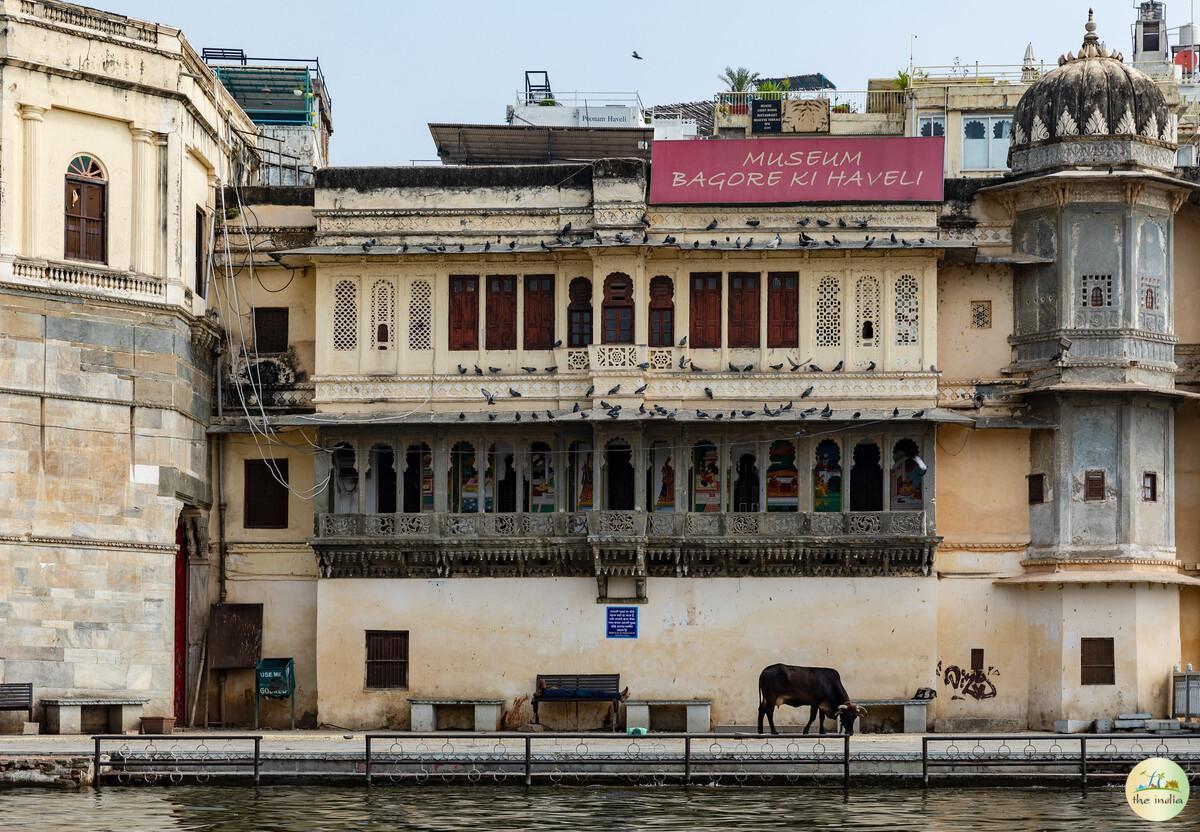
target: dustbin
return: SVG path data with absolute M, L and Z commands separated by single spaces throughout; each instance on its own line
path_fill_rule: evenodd
M 254 726 L 257 730 L 259 723 L 259 697 L 274 699 L 289 698 L 291 707 L 291 728 L 295 729 L 295 695 L 294 658 L 265 658 L 258 660 L 256 665 L 254 699 Z

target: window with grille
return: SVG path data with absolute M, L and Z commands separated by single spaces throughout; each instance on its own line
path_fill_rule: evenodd
M 1102 501 L 1106 499 L 1106 473 L 1102 470 L 1089 470 L 1085 472 L 1084 485 L 1084 499 L 1087 501 Z
M 689 336 L 690 346 L 694 348 L 719 348 L 721 344 L 721 277 L 720 273 L 693 273 L 690 277 L 690 319 Z
M 1109 274 L 1085 274 L 1081 276 L 1080 306 L 1084 308 L 1107 308 L 1113 306 L 1113 276 Z
M 288 334 L 289 312 L 287 307 L 278 308 L 274 307 L 255 307 L 253 312 L 254 346 L 256 354 L 287 352 L 288 347 Z
M 871 276 L 862 276 L 856 281 L 855 294 L 855 305 L 856 313 L 855 336 L 856 346 L 869 348 L 879 346 L 880 285 L 878 280 Z
M 486 292 L 486 350 L 513 350 L 517 347 L 516 330 L 516 277 L 509 275 L 489 275 L 487 279 Z
M 1046 475 L 1043 473 L 1032 474 L 1027 476 L 1028 496 L 1028 504 L 1040 504 L 1046 502 L 1045 493 L 1045 487 Z
M 970 324 L 971 328 L 980 329 L 990 329 L 992 326 L 992 304 L 990 300 L 975 300 L 970 302 Z
M 453 350 L 478 350 L 478 329 L 479 313 L 478 290 L 478 275 L 451 275 L 449 286 L 449 336 L 448 349 Z
M 836 276 L 826 275 L 819 282 L 817 292 L 816 327 L 815 344 L 819 347 L 836 347 L 842 344 L 842 309 L 840 280 Z
M 1081 638 L 1081 685 L 1115 685 L 1115 669 L 1114 638 Z
M 894 317 L 896 345 L 916 345 L 919 340 L 919 287 L 917 279 L 911 275 L 902 275 L 896 280 Z
M 673 280 L 669 277 L 662 274 L 653 278 L 650 283 L 649 328 L 649 347 L 672 347 L 674 342 Z
M 365 632 L 366 642 L 366 687 L 372 689 L 402 689 L 408 687 L 409 637 L 408 631 L 391 631 L 369 630 Z
M 798 346 L 798 285 L 799 275 L 795 272 L 768 272 L 767 325 L 768 348 L 794 348 Z
M 410 350 L 419 351 L 432 349 L 432 292 L 430 283 L 424 280 L 417 280 L 412 283 L 410 290 L 408 333 L 408 345 Z
M 602 343 L 611 344 L 624 344 L 633 343 L 634 313 L 632 280 L 627 274 L 615 273 L 606 277 L 604 284 L 604 295 L 602 309 Z
M 554 338 L 554 277 L 550 275 L 527 275 L 524 279 L 524 307 L 523 311 L 524 329 L 524 348 L 531 350 L 545 350 L 553 348 Z
M 759 348 L 760 307 L 759 292 L 759 274 L 734 272 L 729 275 L 728 324 L 728 343 L 731 348 Z
M 1157 472 L 1144 472 L 1142 482 L 1142 497 L 1143 501 L 1152 502 L 1157 502 L 1158 498 L 1157 477 Z
M 583 277 L 578 277 L 572 280 L 568 288 L 569 299 L 568 312 L 568 345 L 572 348 L 586 347 L 592 343 L 593 326 L 592 321 L 592 288 L 591 281 Z
M 94 157 L 85 154 L 74 157 L 69 164 L 65 178 L 64 255 L 66 259 L 105 263 L 107 258 L 107 184 L 104 172 L 100 164 Z
M 347 351 L 356 349 L 358 344 L 358 286 L 353 280 L 340 280 L 335 284 L 334 291 L 333 318 L 333 348 L 338 351 Z
M 249 459 L 244 461 L 244 481 L 243 486 L 244 502 L 243 527 L 249 529 L 286 529 L 288 525 L 288 460 Z
M 393 342 L 394 313 L 395 301 L 395 288 L 392 280 L 378 279 L 372 283 L 370 295 L 370 316 L 371 350 L 391 350 Z

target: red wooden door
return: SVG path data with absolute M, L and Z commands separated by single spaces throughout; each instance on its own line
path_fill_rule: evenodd
M 694 348 L 719 348 L 721 339 L 720 326 L 721 289 L 720 284 L 721 277 L 719 273 L 697 273 L 691 275 L 690 318 L 689 344 Z
M 450 299 L 449 304 L 450 320 L 448 349 L 453 350 L 478 350 L 478 316 L 479 312 L 478 293 L 478 278 L 473 275 L 452 275 L 450 279 Z
M 759 275 L 755 273 L 731 273 L 729 277 L 730 284 L 729 297 L 729 347 L 757 348 L 759 344 Z
M 793 348 L 798 346 L 798 275 L 793 272 L 771 272 L 768 276 L 768 348 Z

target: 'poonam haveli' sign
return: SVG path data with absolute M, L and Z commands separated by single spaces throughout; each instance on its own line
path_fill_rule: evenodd
M 943 200 L 943 138 L 846 137 L 832 138 L 668 141 L 653 141 L 650 200 L 654 204 L 714 204 L 832 202 L 934 202 Z

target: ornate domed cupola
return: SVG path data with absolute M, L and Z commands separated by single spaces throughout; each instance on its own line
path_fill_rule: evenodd
M 1072 166 L 1141 166 L 1166 171 L 1173 170 L 1175 158 L 1176 123 L 1156 82 L 1144 73 L 1124 63 L 1121 53 L 1109 50 L 1096 33 L 1096 25 L 1090 8 L 1084 39 L 1078 52 L 1059 56 L 1058 67 L 1040 78 L 1025 92 L 1016 107 L 1009 154 L 1010 168 L 1018 174 Z

